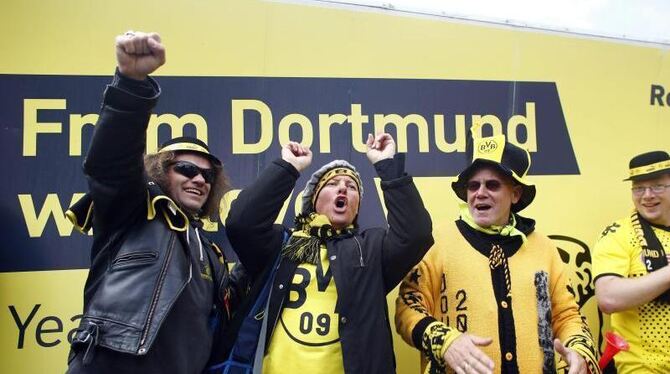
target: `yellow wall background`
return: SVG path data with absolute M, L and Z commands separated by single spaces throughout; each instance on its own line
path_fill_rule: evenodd
M 650 84 L 660 84 L 670 89 L 670 64 L 667 46 L 635 44 L 612 40 L 597 40 L 571 35 L 455 21 L 441 18 L 316 3 L 245 0 L 138 1 L 122 0 L 111 2 L 75 0 L 68 1 L 5 0 L 0 7 L 0 74 L 91 75 L 111 75 L 115 67 L 114 36 L 127 30 L 159 31 L 168 49 L 167 62 L 158 75 L 187 76 L 239 76 L 455 79 L 556 82 L 581 175 L 529 177 L 538 187 L 537 198 L 523 214 L 537 219 L 539 232 L 576 237 L 592 246 L 604 225 L 628 213 L 632 206 L 625 178 L 629 159 L 637 153 L 657 149 L 670 150 L 670 108 L 649 105 Z M 64 372 L 68 347 L 64 342 L 48 349 L 35 346 L 36 324 L 49 315 L 56 315 L 63 321 L 63 333 L 44 333 L 57 327 L 52 319 L 42 324 L 42 339 L 51 342 L 67 339 L 66 333 L 77 325 L 69 319 L 81 312 L 81 290 L 87 273 L 81 270 L 0 274 L 0 373 Z M 452 178 L 418 178 L 418 185 L 435 222 L 457 217 L 456 199 L 448 186 Z M 418 373 L 418 353 L 396 338 L 398 373 Z M 26 332 L 26 346 L 17 350 L 17 328 L 8 308 L 11 304 L 24 320 L 37 303 L 41 305 Z M 595 304 L 590 302 L 586 311 L 592 324 Z M 392 314 L 394 294 L 388 296 Z

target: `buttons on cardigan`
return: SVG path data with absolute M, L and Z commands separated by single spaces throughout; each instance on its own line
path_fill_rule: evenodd
M 337 257 L 336 255 L 333 255 L 329 257 L 330 261 L 335 261 Z
M 502 301 L 500 304 L 502 308 L 506 309 L 507 307 L 508 309 L 508 303 L 506 301 Z
M 284 287 L 284 285 L 283 284 L 279 284 L 278 287 L 281 291 Z
M 340 319 L 340 321 L 342 324 L 346 324 L 348 321 L 346 317 L 344 316 L 343 315 Z
M 508 361 L 512 361 L 513 357 L 514 357 L 512 353 L 511 352 L 507 352 L 505 355 L 505 359 Z

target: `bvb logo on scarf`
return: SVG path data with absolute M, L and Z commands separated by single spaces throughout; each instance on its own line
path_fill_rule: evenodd
M 657 270 L 668 265 L 666 254 L 663 247 L 658 238 L 655 234 L 649 222 L 636 211 L 634 211 L 630 218 L 634 233 L 642 249 L 642 253 L 644 257 L 645 266 L 649 272 Z M 666 290 L 663 294 L 659 295 L 655 300 L 661 302 L 670 303 L 670 290 Z

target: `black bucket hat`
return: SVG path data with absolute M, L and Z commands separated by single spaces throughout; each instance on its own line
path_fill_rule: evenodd
M 638 155 L 632 158 L 629 163 L 629 177 L 623 180 L 626 181 L 635 181 L 653 178 L 666 173 L 670 174 L 670 155 L 664 151 L 653 151 Z
M 218 158 L 211 154 L 206 143 L 196 138 L 186 136 L 182 136 L 167 141 L 160 146 L 157 153 L 167 152 L 171 151 L 178 152 L 191 152 L 200 154 L 204 156 L 217 166 L 221 166 L 221 162 Z
M 458 197 L 463 201 L 467 201 L 467 197 L 466 184 L 473 173 L 483 166 L 491 166 L 513 179 L 522 187 L 522 194 L 518 202 L 511 206 L 511 212 L 519 212 L 529 205 L 533 201 L 536 194 L 536 189 L 534 185 L 528 182 L 525 178 L 530 167 L 531 163 L 530 155 L 528 151 L 507 141 L 504 135 L 496 135 L 496 136 L 477 138 L 473 139 L 473 160 L 471 164 L 459 174 L 456 181 L 452 183 L 452 188 Z

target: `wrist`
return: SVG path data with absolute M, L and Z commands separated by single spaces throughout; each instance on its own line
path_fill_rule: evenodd
M 377 162 L 373 164 L 378 176 L 384 181 L 392 180 L 397 179 L 405 175 L 404 164 L 405 163 L 404 154 L 396 153 L 393 158 L 388 158 L 382 159 Z
M 427 326 L 422 336 L 421 349 L 432 364 L 442 368 L 446 367 L 445 354 L 452 342 L 461 335 L 461 333 L 449 327 L 443 323 L 438 321 L 434 321 Z
M 134 80 L 138 82 L 142 82 L 146 80 L 148 76 L 149 75 L 130 72 L 120 67 L 118 67 L 118 71 L 120 75 L 124 78 Z

